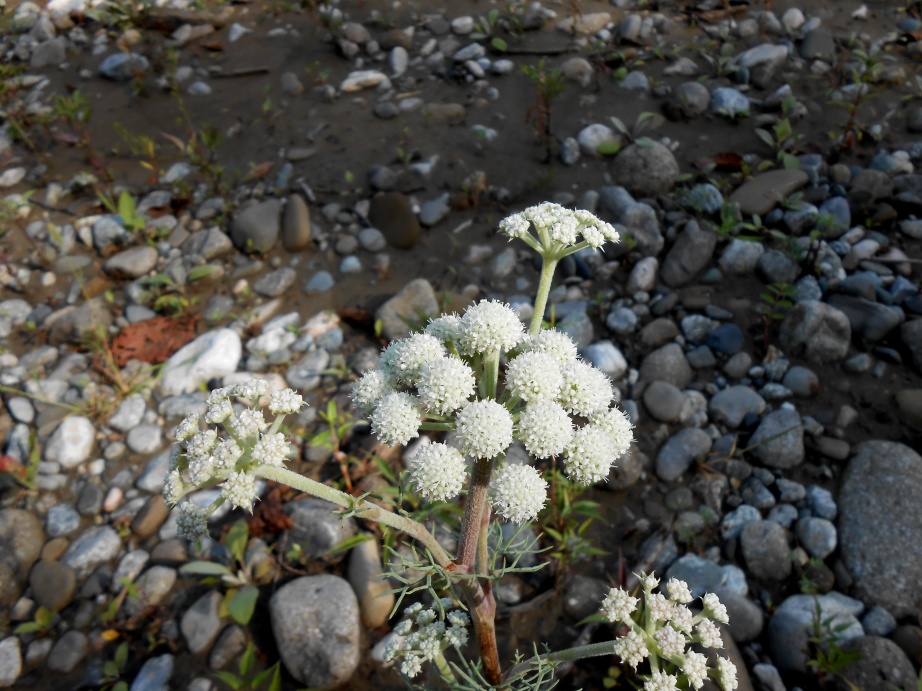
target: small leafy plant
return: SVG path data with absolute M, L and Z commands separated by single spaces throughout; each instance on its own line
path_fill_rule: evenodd
M 537 65 L 521 65 L 521 71 L 535 84 L 535 100 L 526 112 L 526 121 L 532 122 L 536 134 L 546 149 L 546 162 L 551 160 L 553 138 L 551 126 L 551 113 L 553 102 L 565 91 L 565 85 L 561 74 L 558 69 L 546 67 L 546 58 L 542 58 Z
M 812 634 L 807 640 L 812 657 L 807 662 L 807 667 L 813 671 L 817 676 L 822 686 L 832 677 L 839 676 L 842 670 L 848 665 L 861 659 L 860 651 L 853 650 L 847 650 L 842 647 L 842 639 L 841 635 L 850 625 L 848 621 L 836 623 L 836 615 L 824 616 L 818 599 L 816 599 L 812 627 Z
M 216 671 L 212 673 L 214 677 L 235 691 L 281 691 L 281 663 L 277 662 L 270 667 L 258 672 L 254 670 L 256 651 L 254 644 L 250 640 L 239 661 L 237 674 L 223 670 Z

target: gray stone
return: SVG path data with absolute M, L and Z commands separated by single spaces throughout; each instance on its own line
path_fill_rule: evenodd
M 209 665 L 212 669 L 217 670 L 227 667 L 243 653 L 248 643 L 248 636 L 245 628 L 236 624 L 232 624 L 223 630 L 214 645 L 209 656 Z
M 82 463 L 88 459 L 94 446 L 96 430 L 93 424 L 88 418 L 80 416 L 72 416 L 64 419 L 58 426 L 48 441 L 45 448 L 45 460 L 61 464 L 65 468 L 72 468 Z
M 566 60 L 562 63 L 559 69 L 561 74 L 565 80 L 575 82 L 583 87 L 588 87 L 592 83 L 594 76 L 594 71 L 592 66 L 586 58 L 578 57 L 574 57 Z
M 171 653 L 147 659 L 131 684 L 130 691 L 168 691 L 170 687 L 169 681 L 172 675 L 174 666 L 174 657 Z
M 779 337 L 782 348 L 788 353 L 818 364 L 841 361 L 847 356 L 851 337 L 851 327 L 847 316 L 839 310 L 825 303 L 812 300 L 807 300 L 798 303 L 790 309 L 782 322 Z
M 922 457 L 910 448 L 899 443 L 884 441 L 871 441 L 858 445 L 845 473 L 839 497 L 839 538 L 843 560 L 855 582 L 855 591 L 865 602 L 885 607 L 896 617 L 913 616 L 922 606 L 922 551 L 916 548 L 922 541 L 922 504 L 918 499 L 922 494 Z
M 190 651 L 196 655 L 203 654 L 207 652 L 217 637 L 222 625 L 220 614 L 220 608 L 223 597 L 219 592 L 212 590 L 203 595 L 184 612 L 180 624 L 180 629 Z
M 126 244 L 131 241 L 133 237 L 124 227 L 121 223 L 121 219 L 116 216 L 103 216 L 92 226 L 92 239 L 93 245 L 96 250 L 101 256 L 105 256 L 109 254 L 118 246 Z
M 101 525 L 88 528 L 75 540 L 69 546 L 62 557 L 61 562 L 75 571 L 78 578 L 86 578 L 96 567 L 114 560 L 120 554 L 122 547 L 121 540 L 116 530 L 108 525 Z
M 837 545 L 837 534 L 835 526 L 831 521 L 822 518 L 808 517 L 798 521 L 796 528 L 796 534 L 799 541 L 806 551 L 813 557 L 824 559 L 834 552 Z
M 131 596 L 126 599 L 123 606 L 125 613 L 129 616 L 137 616 L 146 610 L 148 606 L 161 604 L 169 594 L 177 580 L 177 573 L 175 569 L 164 566 L 155 565 L 149 568 L 141 574 L 136 583 L 137 588 L 142 597 L 136 598 Z
M 676 88 L 674 97 L 678 106 L 685 118 L 692 119 L 699 117 L 707 111 L 711 101 L 711 95 L 707 88 L 701 83 L 694 81 L 690 81 L 682 84 Z
M 687 399 L 680 389 L 667 382 L 656 381 L 649 384 L 644 391 L 643 396 L 644 404 L 648 411 L 655 419 L 665 422 L 672 422 L 678 418 Z
M 720 212 L 724 204 L 724 199 L 722 194 L 716 186 L 710 183 L 702 183 L 696 185 L 680 196 L 680 203 L 687 208 L 702 214 L 714 215 Z
M 280 230 L 280 223 L 281 201 L 277 199 L 270 199 L 265 201 L 255 203 L 240 210 L 233 219 L 230 229 L 230 239 L 239 251 L 251 253 L 265 253 L 272 249 L 278 241 Z
M 733 118 L 747 116 L 750 111 L 750 103 L 749 98 L 737 90 L 729 87 L 720 87 L 711 92 L 711 99 L 710 108 L 713 113 Z
M 895 617 L 883 607 L 875 606 L 869 609 L 866 614 L 862 617 L 861 622 L 865 633 L 870 636 L 888 636 L 896 630 L 897 624 Z
M 918 675 L 906 654 L 894 641 L 878 636 L 869 635 L 851 639 L 844 645 L 843 649 L 857 654 L 855 659 L 850 662 L 835 675 L 833 688 L 839 691 L 848 691 L 852 689 L 903 689 L 907 691 L 917 688 Z
M 415 279 L 404 286 L 402 290 L 382 305 L 375 313 L 375 319 L 381 321 L 382 327 L 382 335 L 389 340 L 405 337 L 410 334 L 410 328 L 402 318 L 417 319 L 424 315 L 435 318 L 440 312 L 439 304 L 431 284 L 425 279 Z
M 52 611 L 58 612 L 68 605 L 72 600 L 76 586 L 76 575 L 74 571 L 60 562 L 56 562 L 41 560 L 34 565 L 29 577 L 29 583 L 32 590 L 32 596 L 38 605 L 43 606 Z
M 643 143 L 633 143 L 622 149 L 614 159 L 612 166 L 615 184 L 622 185 L 643 196 L 654 196 L 668 193 L 674 186 L 680 171 L 678 164 L 672 152 L 660 143 L 648 140 Z
M 300 195 L 294 194 L 288 197 L 283 216 L 282 225 L 282 242 L 284 249 L 290 252 L 300 251 L 310 244 L 312 237 L 312 230 L 310 212 L 308 205 Z
M 737 56 L 736 61 L 739 66 L 744 68 L 751 69 L 762 66 L 772 69 L 779 67 L 788 58 L 788 49 L 785 45 L 764 43 L 747 50 Z
M 398 192 L 390 192 L 373 198 L 369 212 L 369 220 L 371 224 L 382 232 L 390 245 L 398 249 L 408 249 L 414 246 L 418 239 L 421 231 L 419 222 L 408 199 L 402 194 Z
M 419 218 L 419 223 L 426 227 L 431 227 L 437 224 L 446 218 L 449 214 L 451 210 L 449 203 L 450 198 L 448 193 L 444 193 L 434 199 L 428 200 L 422 203 L 420 207 Z
M 335 280 L 329 272 L 325 271 L 319 271 L 312 276 L 304 286 L 304 292 L 308 294 L 327 292 L 333 288 L 335 284 Z
M 724 248 L 718 263 L 723 272 L 736 275 L 748 275 L 752 273 L 765 250 L 764 246 L 760 243 L 741 240 L 735 238 Z
M 900 419 L 912 427 L 918 428 L 922 428 L 922 389 L 905 389 L 896 393 L 894 398 Z
M 8 636 L 0 641 L 0 688 L 6 688 L 14 685 L 22 672 L 22 653 L 20 641 L 17 636 Z
M 831 63 L 835 61 L 836 51 L 835 42 L 831 33 L 826 29 L 821 27 L 809 32 L 805 37 L 800 46 L 800 53 L 802 58 L 808 61 L 819 59 Z
M 749 387 L 741 385 L 735 385 L 722 390 L 712 397 L 708 405 L 708 411 L 712 419 L 719 424 L 725 425 L 732 430 L 738 428 L 746 415 L 750 413 L 760 415 L 764 412 L 766 404 L 763 398 Z
M 84 341 L 90 334 L 102 329 L 108 329 L 113 319 L 111 311 L 103 296 L 97 296 L 76 307 L 69 306 L 55 312 L 46 319 L 45 324 L 48 328 L 48 340 L 50 344 L 57 346 L 65 344 L 78 344 Z
M 185 256 L 195 254 L 200 255 L 207 261 L 219 258 L 233 249 L 233 243 L 227 235 L 216 227 L 213 227 L 193 233 L 179 246 Z
M 867 343 L 875 343 L 883 339 L 892 331 L 901 325 L 904 320 L 903 311 L 899 308 L 860 298 L 847 295 L 836 294 L 829 297 L 828 304 L 844 313 L 848 319 L 852 333 Z
M 645 381 L 664 381 L 670 383 L 679 388 L 685 388 L 691 383 L 693 376 L 692 370 L 680 346 L 674 343 L 668 343 L 648 354 L 644 359 L 640 368 L 640 380 Z
M 853 207 L 864 208 L 878 200 L 889 198 L 893 193 L 893 182 L 889 175 L 881 171 L 872 169 L 864 169 L 852 181 L 849 191 L 849 200 Z
M 75 508 L 69 504 L 61 503 L 53 506 L 49 509 L 46 518 L 46 531 L 49 537 L 59 537 L 70 534 L 78 529 L 80 525 L 81 519 L 79 514 Z
M 132 394 L 125 398 L 120 404 L 117 410 L 109 419 L 109 426 L 120 432 L 126 432 L 140 424 L 146 410 L 146 403 L 143 397 L 139 394 Z
M 916 319 L 911 321 L 907 321 L 901 326 L 900 331 L 901 339 L 912 355 L 913 362 L 918 370 L 922 373 L 922 319 Z
M 602 155 L 599 151 L 599 147 L 610 142 L 620 145 L 621 139 L 609 126 L 598 123 L 594 123 L 583 128 L 578 134 L 577 139 L 581 151 L 583 155 L 597 158 Z
M 791 259 L 787 254 L 775 249 L 769 249 L 760 256 L 757 263 L 758 272 L 764 279 L 766 283 L 792 283 L 797 279 L 801 272 L 800 266 Z
M 86 635 L 80 631 L 72 630 L 66 632 L 55 643 L 46 661 L 47 668 L 52 672 L 69 673 L 86 657 L 90 650 L 89 641 Z
M 234 330 L 223 328 L 204 333 L 172 355 L 163 368 L 160 381 L 161 392 L 166 396 L 174 396 L 195 391 L 211 379 L 218 378 L 235 372 L 242 356 L 242 343 L 239 335 Z
M 57 66 L 66 61 L 66 53 L 67 41 L 63 36 L 44 41 L 37 45 L 30 56 L 29 65 L 32 69 L 40 69 L 53 66 Z
M 755 457 L 768 467 L 786 469 L 792 468 L 803 462 L 805 455 L 803 436 L 803 426 L 799 413 L 788 408 L 782 408 L 768 414 L 764 417 L 747 445 Z
M 25 424 L 31 424 L 35 418 L 35 409 L 32 403 L 28 398 L 21 396 L 13 396 L 7 400 L 7 407 L 12 418 L 17 422 Z
M 745 596 L 723 587 L 719 587 L 714 590 L 721 602 L 727 609 L 729 620 L 728 628 L 733 639 L 738 645 L 750 642 L 756 639 L 761 635 L 765 622 L 764 616 L 761 608 Z
M 132 452 L 147 455 L 153 454 L 163 446 L 163 441 L 161 428 L 155 424 L 141 424 L 131 429 L 126 436 L 125 443 Z
M 321 348 L 310 352 L 300 361 L 287 369 L 285 378 L 289 386 L 302 393 L 306 393 L 315 389 L 320 385 L 321 379 L 330 362 L 330 355 L 328 351 Z
M 792 571 L 792 564 L 786 531 L 777 522 L 760 520 L 746 525 L 740 534 L 740 545 L 748 572 L 756 578 L 778 581 L 786 579 Z
M 376 228 L 363 228 L 358 235 L 358 241 L 362 248 L 370 252 L 380 252 L 386 249 L 387 241 L 382 232 Z
M 834 500 L 830 491 L 822 487 L 815 485 L 811 485 L 806 491 L 806 497 L 807 505 L 814 515 L 830 520 L 836 519 L 838 508 Z
M 693 220 L 688 222 L 685 229 L 679 236 L 664 260 L 660 273 L 660 278 L 669 286 L 675 288 L 689 283 L 709 263 L 716 245 L 717 239 L 716 233 L 711 230 L 701 228 L 698 223 Z
M 134 78 L 137 73 L 142 73 L 148 70 L 149 64 L 148 60 L 144 56 L 134 53 L 116 53 L 106 57 L 99 67 L 99 72 L 102 77 L 115 81 L 128 81 Z
M 686 582 L 693 596 L 697 598 L 708 592 L 716 592 L 725 581 L 726 576 L 722 568 L 714 562 L 691 553 L 687 553 L 673 562 L 666 573 L 666 579 L 675 578 Z
M 729 201 L 739 205 L 741 213 L 745 216 L 756 215 L 763 216 L 769 212 L 779 200 L 785 198 L 805 186 L 809 179 L 807 173 L 799 169 L 779 169 L 760 174 L 744 183 L 731 194 Z
M 599 611 L 599 604 L 609 592 L 610 586 L 608 582 L 601 579 L 576 574 L 569 582 L 563 599 L 564 611 L 573 621 L 580 621 Z
M 290 502 L 284 509 L 293 522 L 289 530 L 284 533 L 281 541 L 286 551 L 296 544 L 300 545 L 305 554 L 312 558 L 341 558 L 342 555 L 329 555 L 330 550 L 344 540 L 353 536 L 356 531 L 355 521 L 350 518 L 341 521 L 334 511 L 334 505 L 319 499 L 308 498 Z
M 158 258 L 158 252 L 154 247 L 147 245 L 141 245 L 118 253 L 109 258 L 103 266 L 103 270 L 112 277 L 122 279 L 133 279 L 143 276 L 156 266 Z
M 570 312 L 562 320 L 557 323 L 555 328 L 559 331 L 569 336 L 577 346 L 581 352 L 588 348 L 594 339 L 594 330 L 591 320 L 584 310 Z
M 632 269 L 625 284 L 625 289 L 628 294 L 632 295 L 638 292 L 650 292 L 655 288 L 657 275 L 659 268 L 659 263 L 656 257 L 647 256 L 637 262 Z
M 272 628 L 282 661 L 290 673 L 302 684 L 319 689 L 330 689 L 347 682 L 359 664 L 361 631 L 358 604 L 355 595 L 347 581 L 334 575 L 324 574 L 299 578 L 281 587 L 272 597 L 269 604 L 269 610 Z
M 606 318 L 605 323 L 609 330 L 620 335 L 627 335 L 633 333 L 639 320 L 635 312 L 627 307 L 619 307 L 612 310 Z
M 678 479 L 692 464 L 697 459 L 702 457 L 710 451 L 711 445 L 710 437 L 702 430 L 695 428 L 685 428 L 674 435 L 661 447 L 656 459 L 656 470 L 658 477 L 666 481 L 672 481 Z
M 752 669 L 753 676 L 757 681 L 763 691 L 788 691 L 777 668 L 773 665 L 766 663 L 756 663 Z
M 114 593 L 118 593 L 122 591 L 124 587 L 122 580 L 125 579 L 132 582 L 136 580 L 150 559 L 150 554 L 146 551 L 142 549 L 136 549 L 126 553 L 120 560 L 113 574 L 110 585 L 110 590 Z
M 287 291 L 295 282 L 297 278 L 297 272 L 292 267 L 285 267 L 271 271 L 253 283 L 253 290 L 260 295 L 271 298 L 279 297 Z
M 782 380 L 782 384 L 796 395 L 805 398 L 814 398 L 818 396 L 821 390 L 819 378 L 813 371 L 805 367 L 797 365 L 790 368 L 784 375 Z
M 650 93 L 650 83 L 648 77 L 643 72 L 634 70 L 628 73 L 618 84 L 619 88 L 629 91 L 639 91 L 645 94 Z
M 738 507 L 724 516 L 721 522 L 720 532 L 723 539 L 729 542 L 739 537 L 745 527 L 761 520 L 761 515 L 759 511 L 753 507 L 747 504 L 743 504 Z
M 135 484 L 137 488 L 150 493 L 160 493 L 163 486 L 163 482 L 169 467 L 170 450 L 167 450 L 153 457 L 147 464 L 144 470 L 138 478 Z

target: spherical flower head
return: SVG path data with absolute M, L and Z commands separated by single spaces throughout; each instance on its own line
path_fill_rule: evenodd
M 231 416 L 226 423 L 227 428 L 237 439 L 248 439 L 255 438 L 258 434 L 266 429 L 267 425 L 261 411 L 253 409 L 245 409 L 238 414 Z
M 718 682 L 724 691 L 733 691 L 738 687 L 737 672 L 736 667 L 729 659 L 717 656 L 717 675 Z
M 403 344 L 403 340 L 395 340 L 384 349 L 379 357 L 376 367 L 376 371 L 383 377 L 390 382 L 392 386 L 396 386 L 398 378 L 397 361 Z
M 287 388 L 272 393 L 269 402 L 269 409 L 272 414 L 277 415 L 282 415 L 298 413 L 304 404 L 303 397 L 291 389 Z
M 676 578 L 671 578 L 666 585 L 670 598 L 677 603 L 686 604 L 690 602 L 694 599 L 686 582 L 683 581 Z
M 446 357 L 447 353 L 445 347 L 440 340 L 430 334 L 420 333 L 411 336 L 404 340 L 397 351 L 396 370 L 398 380 L 410 385 L 416 384 L 424 367 L 432 362 Z
M 662 656 L 675 657 L 683 654 L 685 646 L 685 637 L 671 626 L 668 625 L 661 628 L 654 634 Z
M 709 648 L 722 648 L 723 644 L 722 637 L 719 629 L 715 623 L 708 619 L 703 619 L 696 627 L 695 631 L 702 646 Z
M 532 351 L 520 354 L 509 362 L 506 369 L 506 387 L 513 394 L 527 403 L 533 403 L 538 401 L 553 400 L 557 397 L 563 383 L 560 365 L 553 357 L 545 353 Z
M 678 682 L 677 676 L 668 674 L 664 672 L 653 672 L 649 679 L 645 681 L 643 691 L 678 691 L 677 681 Z
M 405 636 L 409 634 L 412 629 L 413 623 L 410 619 L 405 619 L 400 622 L 394 627 L 394 633 L 400 636 Z
M 260 465 L 280 467 L 284 465 L 288 451 L 288 444 L 284 434 L 281 433 L 263 434 L 252 449 L 252 457 L 253 461 Z
M 611 438 L 613 455 L 615 459 L 620 458 L 629 448 L 633 440 L 633 432 L 631 423 L 625 414 L 616 408 L 597 412 L 590 416 L 590 422 L 595 426 L 601 429 Z
M 251 512 L 253 504 L 257 498 L 255 482 L 255 476 L 249 473 L 243 472 L 232 472 L 224 483 L 221 484 L 222 489 L 221 493 L 223 498 L 233 507 L 239 507 Z
M 572 438 L 565 451 L 565 469 L 568 477 L 572 480 L 581 484 L 590 485 L 607 478 L 613 462 L 615 458 L 611 450 L 610 437 L 599 429 L 591 425 L 587 425 L 575 431 Z
M 416 618 L 416 622 L 420 627 L 424 627 L 429 625 L 435 620 L 437 616 L 435 611 L 431 609 L 425 609 L 420 611 Z
M 386 396 L 395 391 L 390 379 L 378 370 L 371 370 L 363 374 L 353 386 L 351 393 L 353 404 L 359 413 L 366 416 L 372 413 L 380 401 Z
M 506 450 L 513 440 L 513 418 L 505 407 L 493 400 L 483 400 L 469 403 L 462 408 L 457 416 L 457 433 L 462 452 L 475 458 L 493 458 Z
M 579 227 L 579 223 L 573 213 L 561 205 L 549 202 L 544 202 L 538 205 L 525 209 L 523 216 L 532 222 L 539 233 L 546 233 L 555 242 L 565 246 L 576 244 Z
M 680 666 L 692 687 L 696 689 L 700 689 L 707 677 L 708 673 L 707 659 L 705 655 L 692 651 L 688 651 Z
M 262 379 L 253 379 L 233 387 L 232 395 L 241 398 L 251 401 L 255 401 L 269 392 L 269 381 Z
M 584 416 L 589 416 L 593 413 L 606 409 L 611 401 L 613 393 L 611 382 L 604 373 L 588 364 L 580 361 L 575 361 L 562 366 L 562 372 L 564 383 L 560 391 L 559 401 L 563 407 L 573 413 Z
M 453 357 L 445 357 L 428 363 L 422 370 L 417 385 L 420 400 L 428 410 L 444 415 L 455 411 L 470 399 L 475 390 L 475 376 L 473 370 L 460 359 Z
M 469 635 L 467 629 L 463 626 L 457 625 L 453 625 L 446 630 L 444 639 L 448 644 L 459 648 L 464 646 L 467 643 Z
M 389 446 L 396 446 L 403 445 L 419 435 L 418 431 L 421 423 L 418 402 L 414 396 L 403 392 L 389 394 L 382 399 L 371 416 L 372 431 L 383 443 Z
M 528 336 L 521 345 L 520 350 L 524 352 L 541 352 L 553 357 L 561 366 L 575 361 L 578 353 L 577 346 L 567 334 L 551 329 L 544 329 L 533 335 Z
M 459 341 L 463 351 L 468 354 L 486 354 L 501 350 L 511 350 L 524 338 L 524 328 L 516 312 L 507 305 L 497 301 L 481 301 L 468 309 L 461 318 Z
M 184 442 L 195 435 L 200 431 L 199 423 L 200 419 L 198 415 L 190 415 L 183 420 L 173 431 L 172 436 L 173 440 L 178 443 Z
M 398 634 L 398 635 L 390 637 L 385 646 L 383 654 L 383 658 L 386 663 L 392 663 L 401 651 L 404 642 L 402 638 L 402 634 Z M 397 633 L 397 627 L 395 627 L 394 632 Z
M 694 617 L 690 609 L 686 606 L 682 604 L 675 604 L 672 609 L 670 619 L 671 626 L 677 630 L 691 635 L 694 625 Z
M 189 501 L 187 501 L 179 505 L 177 519 L 177 532 L 179 536 L 194 542 L 196 542 L 208 536 L 207 519 L 206 511 Z
M 205 422 L 209 424 L 217 424 L 222 423 L 233 414 L 233 407 L 228 399 L 223 399 L 218 402 L 208 407 L 204 417 Z
M 411 679 L 421 673 L 422 667 L 422 661 L 419 656 L 410 654 L 410 655 L 405 656 L 400 668 L 401 673 Z
M 447 613 L 447 621 L 453 626 L 464 627 L 470 624 L 470 618 L 466 613 L 460 610 L 455 610 Z
M 495 473 L 490 483 L 490 499 L 493 510 L 503 519 L 519 524 L 535 519 L 547 500 L 547 484 L 536 469 L 527 465 L 509 463 Z
M 636 609 L 639 599 L 630 595 L 627 591 L 620 587 L 611 589 L 602 602 L 602 610 L 609 622 L 613 623 L 622 622 L 628 622 L 631 616 Z
M 614 651 L 621 659 L 623 663 L 632 667 L 636 670 L 637 666 L 646 658 L 649 656 L 649 651 L 642 637 L 635 630 L 631 629 L 626 635 L 619 638 L 615 641 L 614 647 Z
M 461 318 L 456 314 L 453 313 L 440 316 L 429 321 L 423 332 L 430 334 L 444 343 L 457 342 L 459 338 L 461 326 Z
M 730 621 L 726 607 L 720 601 L 717 595 L 713 593 L 708 593 L 701 597 L 705 615 L 711 619 L 726 624 Z
M 541 401 L 527 405 L 520 414 L 514 437 L 522 442 L 529 453 L 537 458 L 545 458 L 563 453 L 573 436 L 573 424 L 568 414 L 558 403 L 551 401 Z
M 530 234 L 530 223 L 523 213 L 515 213 L 502 220 L 499 224 L 499 231 L 512 239 L 523 239 Z
M 412 478 L 419 493 L 424 497 L 433 501 L 448 501 L 458 496 L 463 488 L 467 475 L 467 467 L 463 456 L 458 450 L 443 443 L 432 443 L 423 447 L 418 451 L 413 460 Z
M 654 620 L 665 622 L 671 618 L 673 605 L 661 593 L 653 593 L 646 596 L 646 606 L 648 611 Z
M 620 235 L 614 227 L 603 221 L 587 210 L 576 210 L 573 213 L 580 225 L 580 232 L 585 240 L 594 248 L 600 248 L 606 241 L 615 242 L 620 241 Z
M 214 450 L 213 455 L 214 464 L 216 470 L 232 470 L 235 466 L 237 461 L 242 456 L 243 452 L 234 439 L 223 439 Z
M 179 470 L 175 469 L 169 472 L 166 477 L 163 485 L 162 494 L 167 505 L 172 506 L 178 503 L 180 499 L 184 496 L 186 489 Z

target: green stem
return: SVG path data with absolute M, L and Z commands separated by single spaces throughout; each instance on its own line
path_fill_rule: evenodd
M 255 474 L 264 478 L 275 481 L 311 495 L 328 501 L 343 508 L 353 510 L 356 516 L 383 524 L 401 531 L 415 539 L 428 549 L 437 563 L 445 569 L 452 565 L 452 560 L 442 547 L 423 525 L 407 517 L 386 510 L 376 505 L 363 500 L 358 500 L 350 495 L 318 482 L 305 477 L 286 468 L 274 466 L 258 466 Z
M 456 426 L 454 422 L 422 422 L 419 429 L 423 431 L 448 431 L 455 430 Z
M 558 261 L 557 259 L 550 259 L 543 256 L 543 260 L 539 284 L 536 296 L 533 315 L 529 330 L 530 334 L 534 335 L 539 332 L 544 315 L 551 286 Z
M 542 661 L 549 663 L 558 663 L 578 660 L 593 657 L 605 656 L 614 654 L 614 640 L 585 645 L 531 658 L 515 666 L 504 675 L 504 681 L 508 682 L 526 673 Z
M 434 661 L 443 679 L 451 683 L 456 683 L 456 678 L 449 665 L 443 653 L 440 653 L 435 656 Z
M 484 357 L 484 371 L 485 393 L 485 398 L 496 400 L 496 395 L 498 379 L 498 375 L 500 356 L 500 349 L 487 353 Z

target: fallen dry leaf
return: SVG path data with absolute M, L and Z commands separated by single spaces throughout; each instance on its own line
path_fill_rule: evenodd
M 158 364 L 164 362 L 175 352 L 195 338 L 195 327 L 198 317 L 192 316 L 184 317 L 158 317 L 134 323 L 123 329 L 114 339 L 111 350 L 116 364 L 121 368 L 131 359 L 137 359 L 150 364 Z

